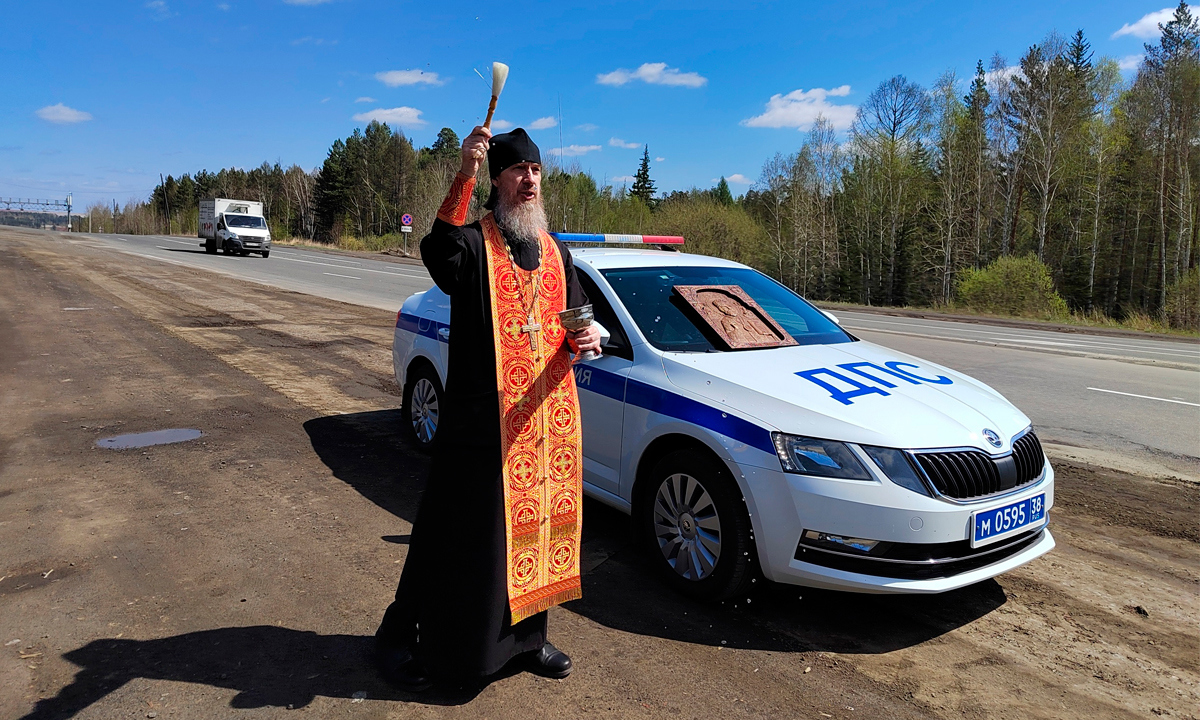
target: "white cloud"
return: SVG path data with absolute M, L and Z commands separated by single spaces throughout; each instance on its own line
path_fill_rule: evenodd
M 356 98 L 355 103 L 372 103 L 377 102 L 377 99 L 367 96 Z
M 651 84 L 697 88 L 706 84 L 708 79 L 694 72 L 682 72 L 677 68 L 668 68 L 666 63 L 645 63 L 635 70 L 618 69 L 608 73 L 597 74 L 597 84 L 620 86 L 638 80 Z
M 502 130 L 506 130 L 511 129 L 515 124 L 510 121 L 501 119 L 494 119 L 491 125 L 492 129 Z
M 1020 67 L 1015 65 L 1006 67 L 999 69 L 986 71 L 984 75 L 985 81 L 989 86 L 993 86 L 999 80 L 1012 78 L 1020 74 Z
M 393 108 L 379 108 L 354 115 L 352 119 L 361 122 L 377 121 L 396 127 L 420 127 L 427 123 L 420 118 L 422 111 L 409 107 L 404 106 Z
M 633 176 L 625 175 L 623 176 L 615 176 L 609 179 L 615 182 L 632 182 L 636 179 Z
M 726 181 L 729 183 L 745 185 L 750 185 L 754 182 L 740 173 L 736 173 L 726 176 Z
M 1132 71 L 1137 69 L 1141 64 L 1145 56 L 1141 54 L 1135 54 L 1121 58 L 1118 62 L 1119 69 L 1123 71 Z
M 284 4 L 308 6 L 313 6 L 327 3 L 333 0 L 284 0 Z
M 1147 14 L 1132 24 L 1127 23 L 1111 35 L 1113 39 L 1126 35 L 1132 35 L 1139 38 L 1146 39 L 1156 38 L 1161 33 L 1158 27 L 1160 23 L 1165 24 L 1173 18 L 1174 8 L 1165 8 L 1158 11 Z
M 640 143 L 632 142 L 628 142 L 614 137 L 609 140 L 608 144 L 613 147 L 628 149 L 635 149 L 641 147 Z
M 94 117 L 89 113 L 71 108 L 61 103 L 44 107 L 36 111 L 36 115 L 43 120 L 56 124 L 71 124 L 89 121 Z
M 155 19 L 164 19 L 170 17 L 172 14 L 168 5 L 164 0 L 152 0 L 144 4 L 144 8 L 151 10 L 155 15 Z
M 231 7 L 228 3 L 218 3 L 216 6 L 217 9 L 223 11 L 229 11 Z
M 437 73 L 415 70 L 396 70 L 379 72 L 375 74 L 375 78 L 389 87 L 406 86 L 420 84 L 439 85 L 443 84 Z
M 552 116 L 547 116 L 536 119 L 529 124 L 528 128 L 532 130 L 542 130 L 552 128 L 558 124 L 556 119 Z
M 601 145 L 579 145 L 574 144 L 561 148 L 552 148 L 548 151 L 554 155 L 560 155 L 564 157 L 574 157 L 584 155 L 588 153 L 601 150 Z
M 293 40 L 290 44 L 294 46 L 309 44 L 319 46 L 327 44 L 337 44 L 337 40 L 329 41 L 322 38 L 316 38 L 309 36 L 304 37 Z
M 799 89 L 785 95 L 777 94 L 770 98 L 763 114 L 742 121 L 741 124 L 749 127 L 794 128 L 801 130 L 809 129 L 818 116 L 823 116 L 837 129 L 846 129 L 853 123 L 858 108 L 853 105 L 837 105 L 829 102 L 828 97 L 843 97 L 850 94 L 850 85 L 844 85 L 832 89 L 814 88 L 807 91 Z
M 576 126 L 576 129 L 586 132 L 590 132 L 594 131 L 599 128 L 597 125 L 590 123 L 587 123 Z
M 664 157 L 657 157 L 653 160 L 660 163 L 665 161 L 667 159 Z

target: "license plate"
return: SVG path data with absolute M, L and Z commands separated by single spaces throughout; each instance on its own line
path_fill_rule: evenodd
M 1045 520 L 1045 494 L 1040 494 L 1002 507 L 977 512 L 972 515 L 973 533 L 970 547 L 979 547 L 1005 538 L 1041 523 Z

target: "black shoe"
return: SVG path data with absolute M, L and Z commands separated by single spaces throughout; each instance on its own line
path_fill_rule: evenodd
M 376 650 L 376 664 L 382 677 L 391 684 L 405 691 L 417 693 L 430 689 L 432 683 L 427 676 L 423 666 L 412 654 L 408 648 L 399 648 L 380 646 Z
M 554 647 L 551 643 L 546 642 L 540 650 L 528 654 L 529 659 L 528 664 L 530 671 L 545 677 L 560 679 L 568 676 L 573 671 L 573 664 L 569 657 L 563 652 Z

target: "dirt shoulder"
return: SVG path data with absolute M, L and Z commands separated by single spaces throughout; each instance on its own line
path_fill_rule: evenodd
M 27 241 L 0 233 L 0 546 L 0 686 L 0 718 L 275 717 L 300 708 L 321 717 L 628 717 L 995 718 L 1194 717 L 1200 700 L 1197 516 L 1200 488 L 1060 462 L 1052 527 L 1059 544 L 1049 556 L 998 579 L 941 596 L 910 598 L 861 596 L 768 585 L 746 600 L 715 607 L 688 602 L 654 581 L 629 543 L 627 518 L 595 503 L 586 504 L 584 599 L 551 612 L 551 639 L 574 657 L 578 671 L 566 681 L 545 681 L 515 670 L 489 684 L 410 696 L 383 685 L 367 663 L 372 633 L 396 586 L 428 462 L 403 439 L 390 363 L 392 315 L 52 240 Z M 95 447 L 101 437 L 174 427 L 200 429 L 199 441 L 115 452 Z

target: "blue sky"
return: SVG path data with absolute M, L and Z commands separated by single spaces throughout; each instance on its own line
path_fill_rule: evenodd
M 464 135 L 487 112 L 488 88 L 474 73 L 502 60 L 513 68 L 496 113 L 499 120 L 528 128 L 546 154 L 559 149 L 595 177 L 618 185 L 636 170 L 643 143 L 650 145 L 652 175 L 661 191 L 709 186 L 723 174 L 737 195 L 746 190 L 769 156 L 796 151 L 814 114 L 820 110 L 844 128 L 857 106 L 880 81 L 899 73 L 928 86 L 946 69 L 968 78 L 977 60 L 1001 52 L 1013 65 L 1024 50 L 1054 28 L 1067 35 L 1082 27 L 1096 52 L 1130 64 L 1157 35 L 1152 16 L 1171 4 L 1165 0 L 1062 2 L 1015 0 L 1001 4 L 956 2 L 617 2 L 380 2 L 373 0 L 142 0 L 116 2 L 64 0 L 49 13 L 42 2 L 10 3 L 5 10 L 0 55 L 5 77 L 0 117 L 0 197 L 61 197 L 72 191 L 77 205 L 147 196 L 160 175 L 258 165 L 265 161 L 319 167 L 330 144 L 375 117 L 394 120 L 419 145 L 428 145 L 444 125 Z

